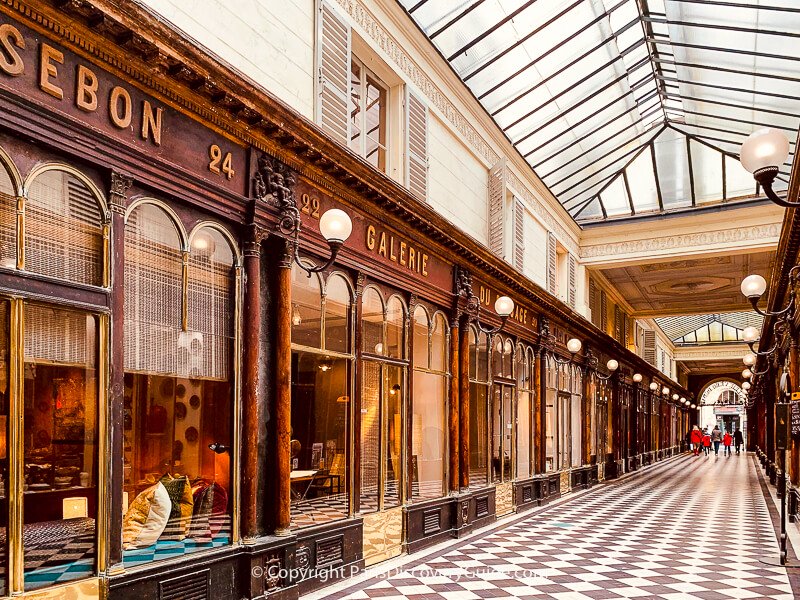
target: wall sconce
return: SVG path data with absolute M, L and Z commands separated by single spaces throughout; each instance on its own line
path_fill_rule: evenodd
M 612 378 L 619 367 L 618 361 L 614 359 L 609 359 L 606 364 L 606 368 L 608 369 L 609 373 L 608 375 L 601 375 L 600 373 L 596 373 L 596 375 L 599 379 L 604 381 L 608 380 Z
M 789 140 L 780 130 L 773 128 L 763 128 L 752 133 L 742 144 L 740 150 L 740 162 L 745 169 L 753 174 L 754 178 L 764 190 L 766 196 L 775 203 L 784 207 L 799 207 L 800 203 L 782 199 L 773 191 L 772 186 L 781 166 L 785 163 L 789 155 Z
M 478 328 L 484 333 L 488 335 L 492 335 L 501 331 L 504 327 L 508 319 L 512 313 L 515 305 L 513 300 L 507 296 L 502 296 L 497 299 L 494 306 L 496 314 L 501 318 L 501 322 L 499 326 L 492 328 L 488 328 L 481 324 L 479 319 L 480 303 L 476 296 L 472 296 L 470 300 L 474 303 L 475 311 L 475 322 Z
M 747 368 L 742 371 L 742 377 L 745 379 L 750 379 L 753 375 L 752 371 L 748 368 Z
M 321 234 L 328 244 L 330 251 L 330 256 L 324 264 L 313 267 L 308 267 L 303 264 L 299 255 L 299 246 L 298 242 L 300 230 L 300 222 L 298 215 L 293 234 L 295 247 L 294 256 L 295 263 L 310 277 L 312 273 L 320 272 L 332 265 L 339 251 L 352 232 L 352 222 L 348 214 L 340 209 L 329 209 L 320 217 L 319 226 Z
M 675 392 L 672 396 L 673 401 L 678 401 L 679 399 L 679 395 L 676 393 Z
M 664 386 L 662 389 L 662 395 L 667 396 L 668 396 L 670 391 L 668 387 Z
M 555 361 L 559 364 L 568 364 L 574 360 L 576 354 L 581 351 L 582 346 L 582 342 L 576 338 L 572 338 L 566 342 L 566 346 L 571 355 L 570 359 L 563 359 L 554 354 L 552 356 Z
M 693 402 L 690 407 L 692 409 L 696 409 L 697 407 Z
M 681 396 L 680 401 L 682 404 L 686 404 L 688 402 L 686 398 Z
M 659 387 L 657 382 L 654 381 L 650 383 L 649 388 L 652 392 L 656 392 L 658 390 L 658 386 Z
M 751 387 L 751 386 L 750 382 L 746 381 L 744 381 L 741 386 L 745 391 L 749 390 Z
M 80 518 L 86 518 L 88 515 L 88 499 L 85 497 L 67 497 L 62 499 L 62 507 L 63 519 Z
M 794 305 L 794 293 L 790 294 L 790 299 L 788 305 L 783 309 L 776 312 L 762 311 L 758 306 L 758 302 L 765 292 L 767 284 L 765 279 L 761 275 L 755 274 L 751 274 L 743 279 L 740 288 L 742 292 L 750 302 L 754 310 L 759 314 L 766 317 L 779 317 L 791 312 L 793 313 Z M 796 265 L 789 273 L 789 280 L 793 292 L 795 287 L 797 270 L 800 265 Z
M 643 378 L 643 376 L 639 373 L 635 373 L 632 378 L 635 383 L 641 383 Z

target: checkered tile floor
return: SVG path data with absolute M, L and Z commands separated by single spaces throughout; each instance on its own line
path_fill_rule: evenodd
M 794 597 L 785 569 L 777 565 L 778 546 L 752 458 L 746 454 L 729 457 L 683 457 L 652 467 L 621 481 L 602 485 L 583 495 L 435 551 L 427 556 L 410 555 L 403 565 L 383 576 L 373 576 L 356 585 L 345 583 L 324 592 L 325 599 L 464 600 L 485 598 L 573 600 L 614 598 L 687 599 L 769 598 L 789 600 Z

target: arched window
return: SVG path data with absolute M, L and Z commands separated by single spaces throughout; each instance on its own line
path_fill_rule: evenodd
M 233 369 L 239 257 L 229 235 L 216 225 L 202 224 L 188 237 L 174 214 L 158 201 L 144 200 L 130 208 L 125 227 L 124 266 L 125 319 L 124 324 L 125 366 L 123 458 L 124 462 L 123 493 L 127 508 L 123 524 L 123 560 L 126 567 L 230 543 L 232 539 L 232 509 L 233 479 L 230 450 L 234 443 L 233 423 L 235 396 Z M 160 536 L 149 535 L 140 525 L 152 505 L 166 500 L 172 505 Z
M 103 240 L 103 228 L 107 221 L 104 206 L 97 192 L 84 178 L 61 168 L 49 168 L 36 172 L 28 185 L 24 208 L 24 269 L 30 272 L 76 283 L 97 286 L 107 286 L 105 246 Z
M 294 264 L 292 275 L 292 361 L 291 384 L 292 388 L 291 425 L 292 481 L 291 504 L 292 524 L 297 527 L 311 526 L 347 517 L 349 513 L 349 470 L 347 452 L 350 436 L 350 408 L 352 362 L 351 335 L 352 311 L 351 288 L 347 279 L 338 273 L 328 275 L 308 274 Z
M 545 425 L 546 437 L 545 450 L 546 462 L 545 460 L 546 471 L 552 471 L 556 469 L 556 454 L 557 450 L 556 443 L 556 403 L 559 385 L 559 378 L 560 370 L 558 365 L 551 354 L 547 353 L 545 361 L 546 371 L 546 388 Z
M 420 304 L 414 312 L 413 356 L 414 356 L 411 465 L 412 471 L 412 500 L 442 497 L 446 492 L 446 443 L 447 369 L 447 332 L 445 316 L 436 312 L 431 320 L 429 312 Z
M 0 161 L 0 266 L 11 269 L 15 269 L 17 265 L 17 250 L 16 245 L 17 229 L 17 196 L 19 192 L 11 176 L 5 166 Z
M 582 434 L 582 411 L 583 389 L 583 372 L 582 368 L 574 364 L 570 364 L 570 385 L 571 389 L 570 418 L 570 440 L 567 442 L 571 444 L 571 467 L 577 467 L 583 465 Z
M 398 295 L 391 295 L 385 303 L 382 295 L 376 287 L 368 286 L 363 292 L 361 321 L 364 359 L 361 365 L 360 498 L 360 512 L 378 511 L 398 506 L 404 497 L 406 468 L 402 461 L 405 429 L 402 416 L 406 395 L 406 382 L 407 372 L 405 335 L 406 306 Z

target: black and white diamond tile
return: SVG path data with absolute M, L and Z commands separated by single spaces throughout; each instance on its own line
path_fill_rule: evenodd
M 486 598 L 575 600 L 612 598 L 683 599 L 793 599 L 792 589 L 785 569 L 776 565 L 778 546 L 753 461 L 745 454 L 731 457 L 684 457 L 656 466 L 617 483 L 606 484 L 582 496 L 421 557 L 411 556 L 406 564 L 385 577 L 369 578 L 357 585 L 343 585 L 341 591 L 327 590 L 326 599 L 465 600 Z

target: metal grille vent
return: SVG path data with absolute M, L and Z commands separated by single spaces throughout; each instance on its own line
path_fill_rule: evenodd
M 441 530 L 441 510 L 432 510 L 424 513 L 423 518 L 423 534 L 426 535 L 435 533 Z
M 77 283 L 99 286 L 103 285 L 103 263 L 102 215 L 96 198 L 89 188 L 72 174 L 57 170 L 42 172 L 32 183 L 25 205 L 25 269 L 32 272 Z
M 349 26 L 341 19 L 327 2 L 321 1 L 318 8 L 320 38 L 318 60 L 319 81 L 318 120 L 323 129 L 342 144 L 347 144 L 349 135 L 348 102 L 350 71 L 351 33 Z
M 26 361 L 77 365 L 91 368 L 95 366 L 95 350 L 93 345 L 95 322 L 93 317 L 84 313 L 61 310 L 34 304 L 25 304 L 24 351 Z
M 423 201 L 427 200 L 427 173 L 428 169 L 427 152 L 428 140 L 427 135 L 427 107 L 414 93 L 408 93 L 408 108 L 408 162 L 407 169 L 408 185 L 410 192 Z
M 194 237 L 189 257 L 187 302 L 188 306 L 188 335 L 185 344 L 179 336 L 179 355 L 184 362 L 178 366 L 181 373 L 211 379 L 227 379 L 229 373 L 230 357 L 234 332 L 234 255 L 227 241 L 219 231 L 207 227 L 200 230 Z
M 488 503 L 488 496 L 476 498 L 476 517 L 481 517 L 485 516 L 489 514 Z
M 488 197 L 488 224 L 489 246 L 491 251 L 498 256 L 503 257 L 504 244 L 505 206 L 505 190 L 506 186 L 505 175 L 505 159 L 502 159 L 492 167 L 489 176 Z
M 200 572 L 159 582 L 159 600 L 205 600 L 209 598 L 209 571 L 205 570 Z
M 522 498 L 523 502 L 528 502 L 532 501 L 533 497 L 532 496 L 532 486 L 524 486 L 522 489 Z
M 333 538 L 318 541 L 316 549 L 317 561 L 316 566 L 319 567 L 339 562 L 343 560 L 343 539 L 341 535 Z
M 171 219 L 163 209 L 151 204 L 143 204 L 136 208 L 129 218 L 125 233 L 125 347 L 124 365 L 126 370 L 173 375 L 178 375 L 178 357 L 177 348 L 178 336 L 181 331 L 182 260 L 178 233 Z

